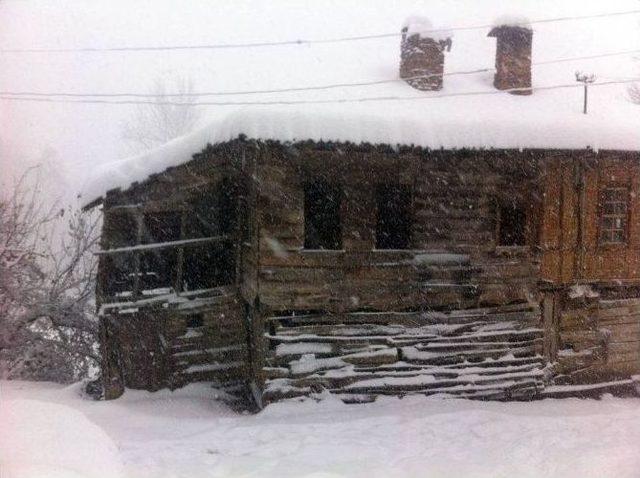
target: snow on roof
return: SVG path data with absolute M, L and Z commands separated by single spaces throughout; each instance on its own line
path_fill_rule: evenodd
M 316 38 L 331 38 L 370 33 L 398 32 L 398 36 L 364 41 L 239 50 L 216 50 L 224 76 L 215 90 L 250 90 L 376 81 L 383 81 L 367 86 L 237 96 L 201 97 L 200 101 L 237 103 L 213 108 L 211 122 L 200 130 L 144 154 L 97 167 L 81 192 L 85 205 L 104 195 L 107 190 L 127 186 L 174 165 L 184 163 L 207 145 L 234 139 L 242 133 L 250 138 L 286 141 L 315 140 L 416 145 L 431 148 L 493 148 L 606 149 L 640 151 L 640 106 L 628 101 L 627 84 L 613 83 L 640 77 L 640 63 L 633 58 L 633 50 L 640 50 L 638 15 L 623 15 L 557 22 L 535 22 L 540 19 L 589 15 L 638 9 L 636 0 L 615 0 L 608 2 L 536 0 L 517 2 L 518 12 L 509 11 L 506 2 L 495 0 L 458 0 L 431 0 L 423 13 L 439 25 L 464 27 L 530 19 L 533 27 L 533 96 L 516 96 L 493 89 L 495 39 L 487 37 L 490 29 L 459 29 L 451 52 L 446 53 L 444 87 L 440 92 L 419 92 L 398 79 L 401 22 L 416 10 L 406 11 L 393 2 L 377 4 L 375 10 L 366 8 L 363 3 L 344 3 L 346 11 L 333 21 L 336 10 L 311 3 L 297 23 L 292 17 L 287 38 L 307 38 L 318 17 L 324 20 Z M 588 115 L 582 114 L 583 90 L 575 81 L 575 70 L 596 74 L 599 85 L 590 86 Z M 273 32 L 258 27 L 264 19 L 250 17 L 251 12 L 241 12 L 243 25 L 254 23 L 266 41 Z M 274 2 L 273 15 L 291 15 L 285 3 Z M 357 17 L 360 12 L 367 21 L 345 26 L 343 16 Z M 383 100 L 336 103 L 322 103 L 326 100 L 364 99 L 373 97 Z M 302 100 L 320 103 L 276 104 L 272 102 Z M 265 102 L 270 104 L 247 106 L 243 102 Z M 612 56 L 606 54 L 625 51 L 631 53 Z M 253 75 L 247 75 L 246 65 L 251 65 Z M 588 55 L 591 59 L 569 60 Z M 546 88 L 565 84 L 568 88 Z M 472 74 L 455 73 L 482 70 Z

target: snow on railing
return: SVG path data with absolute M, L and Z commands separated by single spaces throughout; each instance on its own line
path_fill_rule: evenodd
M 230 239 L 228 235 L 221 235 L 219 236 L 213 236 L 201 238 L 187 239 L 182 240 L 158 243 L 146 244 L 137 245 L 97 251 L 95 255 L 104 255 L 145 250 L 154 250 L 158 249 L 203 243 L 222 242 Z

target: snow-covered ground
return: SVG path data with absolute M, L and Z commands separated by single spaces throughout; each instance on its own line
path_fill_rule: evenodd
M 110 402 L 95 402 L 82 398 L 78 384 L 70 387 L 24 382 L 0 382 L 0 477 L 64 477 L 300 477 L 327 478 L 344 477 L 572 477 L 640 477 L 640 399 L 605 398 L 601 400 L 547 400 L 530 403 L 498 403 L 416 397 L 384 400 L 368 405 L 345 405 L 329 398 L 321 402 L 283 403 L 272 405 L 258 415 L 239 415 L 213 399 L 211 389 L 195 384 L 173 393 L 164 391 L 153 394 L 129 391 L 121 399 Z

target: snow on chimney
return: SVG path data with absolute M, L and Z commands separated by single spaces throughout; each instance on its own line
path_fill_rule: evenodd
M 512 94 L 527 95 L 532 94 L 531 85 L 531 70 L 532 38 L 533 32 L 527 19 L 521 18 L 503 18 L 495 21 L 494 25 L 488 36 L 497 38 L 497 44 L 495 64 L 496 71 L 494 79 L 494 86 L 500 90 L 517 90 L 508 92 Z
M 443 87 L 444 58 L 444 50 L 450 51 L 452 43 L 452 34 L 445 30 L 435 30 L 429 20 L 423 17 L 411 17 L 405 21 L 402 29 L 400 75 L 411 87 L 424 91 L 439 90 Z

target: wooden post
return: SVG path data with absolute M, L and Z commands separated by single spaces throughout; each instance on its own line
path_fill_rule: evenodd
M 555 362 L 557 358 L 558 344 L 558 319 L 560 310 L 559 303 L 559 296 L 557 292 L 553 291 L 549 291 L 544 293 L 543 306 L 544 354 L 545 360 L 549 363 Z
M 176 274 L 174 280 L 174 289 L 177 293 L 182 292 L 182 287 L 183 283 L 182 279 L 184 264 L 184 247 L 179 247 L 177 251 L 176 266 Z M 183 210 L 181 213 L 180 236 L 180 239 L 186 239 L 186 217 L 187 211 Z
M 133 279 L 132 296 L 133 300 L 137 300 L 140 295 L 141 284 L 140 277 L 140 253 L 133 253 Z M 136 245 L 142 244 L 142 240 L 144 225 L 144 214 L 140 210 L 136 210 L 137 231 L 136 232 Z

